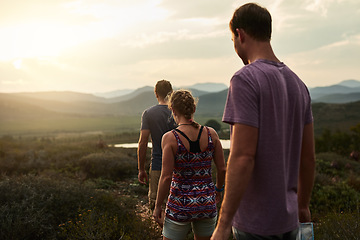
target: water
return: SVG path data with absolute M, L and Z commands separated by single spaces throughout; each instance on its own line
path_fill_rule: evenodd
M 116 144 L 112 145 L 113 147 L 130 148 L 136 148 L 138 147 L 138 143 L 125 143 L 121 144 Z M 228 140 L 220 139 L 220 141 L 222 145 L 223 149 L 229 149 L 230 147 L 230 140 Z M 148 144 L 149 149 L 150 148 L 152 148 L 152 144 L 150 141 Z

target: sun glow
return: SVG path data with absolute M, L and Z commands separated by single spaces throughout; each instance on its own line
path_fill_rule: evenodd
M 85 42 L 107 39 L 121 36 L 120 39 L 125 40 L 131 33 L 124 34 L 128 31 L 134 32 L 134 26 L 153 20 L 158 21 L 165 18 L 168 14 L 165 10 L 157 7 L 157 1 L 152 1 L 139 6 L 135 5 L 121 5 L 119 2 L 117 7 L 107 4 L 86 4 L 81 1 L 76 1 L 69 4 L 65 4 L 66 13 L 69 14 L 57 19 L 40 19 L 36 20 L 24 19 L 10 25 L 0 26 L 0 53 L 1 51 L 0 60 L 13 62 L 17 59 L 51 57 L 57 57 L 61 55 L 64 50 L 78 45 Z
M 77 43 L 77 40 L 72 38 L 74 34 L 74 30 L 63 25 L 43 22 L 34 22 L 32 23 L 25 23 L 11 28 L 1 29 L 1 36 L 7 36 L 6 38 L 0 39 L 0 43 L 1 59 L 4 60 L 20 59 L 25 58 L 52 57 L 58 56 L 62 50 Z

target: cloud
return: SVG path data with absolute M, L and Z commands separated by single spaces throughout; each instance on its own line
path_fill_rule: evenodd
M 205 18 L 230 18 L 233 11 L 232 6 L 234 5 L 234 1 L 230 0 L 224 0 L 220 1 L 216 0 L 199 0 L 195 1 L 191 0 L 184 0 L 180 1 L 162 1 L 158 6 L 168 10 L 171 14 L 170 19 L 182 19 Z
M 358 63 L 360 62 L 360 57 L 358 53 L 360 49 L 360 34 L 341 41 L 332 43 L 328 45 L 319 47 L 319 48 L 294 54 L 287 56 L 285 60 L 288 65 L 293 67 L 294 70 L 301 76 L 303 80 L 311 86 L 326 86 L 334 84 L 346 79 L 359 79 Z
M 25 83 L 26 82 L 22 79 L 18 79 L 16 80 L 5 80 L 1 81 L 2 84 L 7 85 L 24 85 Z
M 172 1 L 158 0 L 89 0 L 85 1 L 77 0 L 34 0 L 30 1 L 15 0 L 13 1 L 2 1 L 0 11 L 0 48 L 1 54 L 0 71 L 1 90 L 10 89 L 11 83 L 28 88 L 48 90 L 55 89 L 93 91 L 112 90 L 120 88 L 134 88 L 144 85 L 153 85 L 154 81 L 163 78 L 180 82 L 175 85 L 187 85 L 185 81 L 200 82 L 210 81 L 227 83 L 232 73 L 243 65 L 235 53 L 230 38 L 228 23 L 235 9 L 244 3 L 242 0 L 197 0 Z M 268 8 L 273 18 L 273 32 L 272 45 L 279 58 L 290 65 L 301 76 L 307 81 L 323 83 L 324 79 L 328 81 L 341 81 L 344 77 L 357 79 L 360 74 L 356 63 L 360 62 L 359 58 L 355 53 L 359 52 L 360 20 L 360 1 L 356 0 L 290 0 L 259 0 L 259 4 Z M 18 51 L 8 52 L 6 60 L 5 54 L 10 48 Z M 21 41 L 32 40 L 32 44 Z M 37 28 L 40 33 L 35 36 Z
M 10 25 L 17 24 L 30 21 L 39 21 L 60 22 L 68 24 L 81 23 L 86 23 L 90 21 L 95 21 L 96 19 L 89 15 L 85 16 L 83 15 L 81 16 L 71 13 L 67 7 L 67 4 L 71 1 L 59 0 L 54 0 L 50 1 L 42 0 L 34 0 L 28 1 L 24 0 L 20 0 L 6 1 L 1 1 L 0 16 L 0 25 Z

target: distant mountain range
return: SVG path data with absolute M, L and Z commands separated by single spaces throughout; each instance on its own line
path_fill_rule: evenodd
M 346 80 L 334 85 L 322 87 L 308 88 L 313 102 L 338 103 L 344 103 L 358 101 L 360 100 L 360 81 L 356 80 Z M 105 102 L 117 102 L 131 99 L 135 96 L 147 91 L 153 91 L 153 87 L 146 86 L 136 89 L 132 90 L 128 89 L 108 92 L 100 93 L 95 93 L 92 95 L 108 99 Z M 200 83 L 189 86 L 177 87 L 175 85 L 174 89 L 190 89 L 193 95 L 197 97 L 210 93 L 219 93 L 229 88 L 226 85 L 221 83 Z
M 199 83 L 189 86 L 183 86 L 179 87 L 173 86 L 174 89 L 191 89 L 193 94 L 199 96 L 206 93 L 211 92 L 218 92 L 224 90 L 228 88 L 227 85 L 220 83 Z M 112 91 L 109 92 L 95 93 L 93 95 L 106 98 L 128 99 L 130 99 L 132 95 L 133 96 L 145 91 L 153 91 L 154 87 L 149 86 L 145 86 L 137 89 L 128 89 Z
M 309 88 L 309 91 L 313 102 L 337 103 L 344 103 L 358 101 L 360 100 L 360 81 L 354 80 L 346 80 L 339 83 L 339 84 L 328 86 L 323 87 Z
M 44 122 L 44 120 L 61 120 L 89 118 L 118 118 L 122 116 L 132 116 L 138 118 L 145 109 L 153 105 L 158 104 L 154 95 L 153 87 L 146 86 L 122 95 L 117 95 L 113 97 L 102 97 L 98 95 L 73 92 L 44 92 L 22 93 L 0 93 L 0 124 L 15 120 L 22 120 L 36 122 Z M 324 128 L 333 129 L 340 129 L 349 131 L 350 127 L 360 123 L 360 81 L 352 80 L 348 80 L 332 86 L 312 88 L 309 89 L 313 101 L 312 105 L 315 123 L 315 133 L 320 135 Z M 218 91 L 214 89 L 206 91 L 205 84 L 186 87 L 198 98 L 198 103 L 196 112 L 196 116 L 208 118 L 221 119 L 227 95 L 227 85 L 217 85 Z
M 15 118 L 21 115 L 33 118 L 35 113 L 44 116 L 53 117 L 58 114 L 64 115 L 68 114 L 82 116 L 106 116 L 137 115 L 141 114 L 143 110 L 157 103 L 154 93 L 153 87 L 147 86 L 136 89 L 130 92 L 126 91 L 116 94 L 115 92 L 103 93 L 103 97 L 98 94 L 89 94 L 73 92 L 43 92 L 21 93 L 0 93 L 0 119 L 8 119 Z M 224 84 L 209 83 L 207 84 L 197 84 L 181 88 L 189 89 L 198 100 L 197 114 L 205 116 L 212 116 L 217 117 L 222 115 L 227 95 L 227 86 Z M 354 80 L 347 80 L 335 85 L 324 87 L 309 88 L 313 103 L 347 103 L 360 101 L 360 81 Z M 105 96 L 110 96 L 111 93 L 114 97 L 104 97 Z

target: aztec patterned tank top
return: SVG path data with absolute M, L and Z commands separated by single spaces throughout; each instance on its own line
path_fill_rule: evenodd
M 177 132 L 173 129 L 172 131 L 177 141 L 178 148 L 175 157 L 175 162 L 170 190 L 166 208 L 166 216 L 170 219 L 181 222 L 186 222 L 201 219 L 216 217 L 217 211 L 215 197 L 215 188 L 212 180 L 211 167 L 214 154 L 214 147 L 209 128 L 205 127 L 207 129 L 208 137 L 208 145 L 205 150 L 195 153 L 191 152 L 186 149 Z

